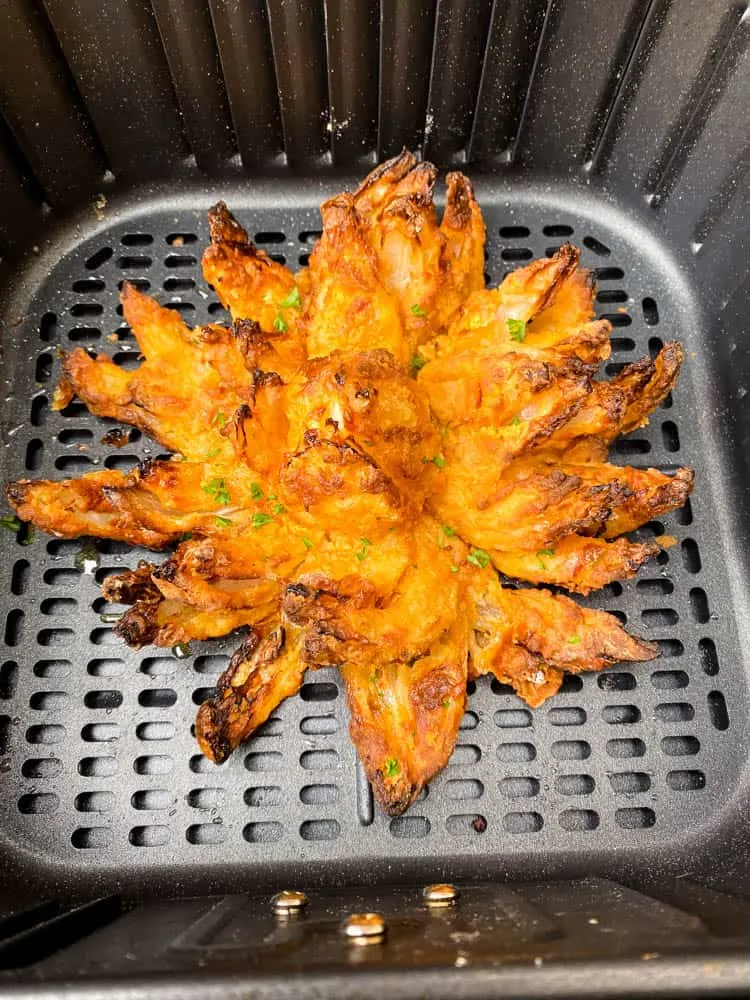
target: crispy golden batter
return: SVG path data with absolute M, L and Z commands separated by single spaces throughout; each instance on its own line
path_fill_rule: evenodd
M 8 486 L 8 498 L 21 517 L 59 535 L 91 534 L 174 551 L 161 565 L 144 563 L 103 583 L 106 600 L 127 607 L 115 630 L 130 646 L 167 645 L 249 630 L 212 696 L 199 710 L 195 733 L 203 753 L 219 764 L 301 686 L 305 670 L 337 665 L 343 675 L 351 716 L 351 734 L 379 803 L 392 816 L 404 811 L 451 756 L 464 710 L 467 680 L 490 673 L 535 707 L 558 691 L 566 671 L 598 670 L 617 661 L 641 662 L 657 655 L 656 647 L 628 634 L 613 615 L 587 609 L 550 590 L 502 585 L 497 570 L 528 584 L 551 584 L 584 594 L 635 573 L 660 547 L 621 536 L 683 503 L 693 487 L 693 472 L 618 467 L 607 462 L 607 449 L 616 436 L 642 426 L 674 385 L 684 356 L 678 344 L 667 344 L 656 357 L 629 365 L 610 381 L 597 381 L 598 365 L 609 356 L 610 324 L 594 317 L 594 280 L 571 245 L 510 274 L 497 289 L 483 287 L 485 226 L 469 180 L 460 173 L 449 174 L 443 219 L 432 204 L 437 170 L 406 151 L 373 171 L 356 191 L 331 198 L 322 207 L 323 231 L 307 268 L 295 276 L 255 247 L 221 201 L 209 213 L 211 243 L 203 257 L 204 275 L 232 316 L 232 325 L 188 329 L 177 314 L 125 285 L 122 305 L 144 359 L 133 372 L 79 350 L 66 355 L 54 405 L 61 409 L 77 394 L 93 412 L 136 425 L 179 455 L 167 461 L 147 461 L 129 474 L 106 471 L 59 483 L 21 481 Z
M 232 658 L 227 669 L 219 679 L 217 695 L 201 705 L 196 720 L 196 737 L 203 753 L 218 764 L 224 762 L 235 748 L 248 738 L 257 727 L 266 721 L 276 707 L 286 698 L 298 692 L 303 680 L 305 666 L 300 657 L 300 635 L 283 626 L 277 626 L 263 635 L 253 628 Z

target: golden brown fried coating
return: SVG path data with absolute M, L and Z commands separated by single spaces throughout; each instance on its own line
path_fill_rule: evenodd
M 467 664 L 467 625 L 464 614 L 458 613 L 447 633 L 433 643 L 427 654 L 411 661 L 379 662 L 371 665 L 345 663 L 342 668 L 351 717 L 350 733 L 378 801 L 388 815 L 399 815 L 413 802 L 433 775 L 446 765 L 454 748 L 466 702 Z
M 407 364 L 414 350 L 407 340 L 398 303 L 381 282 L 376 257 L 368 241 L 366 230 L 352 202 L 352 196 L 344 194 L 328 201 L 322 206 L 323 234 L 312 252 L 309 267 L 310 288 L 300 322 L 308 353 L 311 358 L 324 357 L 336 351 L 388 350 L 400 365 Z
M 232 215 L 222 200 L 208 211 L 210 243 L 203 255 L 202 266 L 205 279 L 213 287 L 223 306 L 229 310 L 233 319 L 253 319 L 266 331 L 271 331 L 283 301 L 292 293 L 295 286 L 295 278 L 284 266 L 274 261 L 263 251 L 258 249 L 250 239 L 247 233 Z
M 175 533 L 155 530 L 122 515 L 110 497 L 127 487 L 129 477 L 123 472 L 106 470 L 63 482 L 20 480 L 8 485 L 6 491 L 8 500 L 22 520 L 32 522 L 44 531 L 63 537 L 77 537 L 83 535 L 91 535 L 103 538 L 117 539 L 159 550 L 166 547 L 175 540 Z
M 651 412 L 662 403 L 675 384 L 684 358 L 683 348 L 678 343 L 670 342 L 663 347 L 655 359 L 646 358 L 628 365 L 611 380 L 594 382 L 588 397 L 570 420 L 556 429 L 543 447 L 556 453 L 569 455 L 574 447 L 582 445 L 579 453 L 597 455 L 590 460 L 600 461 L 606 458 L 608 445 L 618 436 L 645 425 Z
M 299 637 L 286 626 L 279 625 L 264 636 L 253 628 L 232 658 L 228 667 L 219 679 L 217 695 L 202 704 L 196 717 L 196 737 L 203 754 L 216 763 L 221 763 L 264 722 L 284 699 L 298 692 L 303 679 L 305 669 L 299 654 Z
M 475 616 L 472 626 L 470 677 L 491 673 L 502 683 L 511 684 L 533 708 L 558 689 L 564 672 L 599 670 L 612 663 L 648 661 L 658 656 L 658 647 L 629 635 L 613 615 L 581 607 L 565 596 L 552 594 L 544 590 L 503 588 L 491 572 L 486 571 L 472 587 Z
M 654 542 L 631 542 L 624 538 L 608 539 L 571 534 L 558 541 L 553 548 L 534 551 L 493 551 L 492 558 L 498 569 L 507 576 L 533 583 L 553 584 L 584 595 L 604 587 L 613 581 L 632 578 L 643 564 L 660 553 L 660 546 Z
M 75 394 L 82 399 L 93 413 L 135 425 L 170 449 L 197 460 L 218 455 L 229 458 L 232 446 L 218 433 L 225 421 L 252 393 L 252 379 L 243 351 L 243 340 L 232 331 L 216 325 L 190 330 L 176 311 L 161 306 L 126 282 L 121 294 L 125 318 L 133 330 L 144 359 L 138 370 L 124 371 L 103 354 L 94 359 L 79 347 L 63 357 L 63 375 L 53 406 L 61 410 Z
M 264 626 L 278 619 L 279 585 L 273 581 L 261 578 L 242 581 L 242 587 L 236 586 L 237 582 L 218 579 L 203 582 L 199 599 L 183 588 L 173 574 L 173 559 L 159 566 L 141 561 L 136 570 L 107 578 L 102 587 L 103 596 L 111 603 L 131 605 L 115 625 L 114 632 L 134 649 L 145 645 L 168 646 L 221 636 L 244 626 Z
M 129 474 L 105 471 L 66 482 L 11 483 L 7 494 L 20 515 L 59 535 L 93 534 L 160 548 L 179 542 L 170 558 L 105 580 L 106 599 L 129 606 L 115 630 L 130 646 L 165 645 L 250 629 L 211 698 L 199 711 L 195 731 L 203 754 L 219 764 L 301 686 L 305 669 L 336 665 L 343 674 L 351 715 L 351 734 L 379 802 L 390 816 L 404 811 L 451 756 L 465 703 L 467 679 L 490 673 L 535 707 L 559 691 L 565 673 L 651 659 L 658 649 L 628 634 L 614 616 L 581 607 L 563 595 L 501 584 L 496 570 L 530 584 L 554 584 L 584 594 L 633 574 L 660 549 L 656 542 L 629 541 L 623 534 L 684 503 L 693 486 L 692 472 L 618 467 L 606 461 L 614 437 L 642 426 L 674 385 L 684 355 L 678 344 L 667 344 L 657 356 L 628 365 L 611 381 L 596 381 L 598 365 L 609 356 L 610 323 L 595 318 L 593 277 L 571 245 L 511 273 L 496 289 L 484 289 L 484 223 L 468 178 L 449 173 L 442 221 L 433 204 L 436 170 L 406 151 L 371 172 L 356 191 L 331 198 L 322 207 L 323 232 L 307 268 L 295 277 L 255 246 L 221 201 L 209 214 L 211 242 L 203 257 L 204 274 L 234 318 L 232 326 L 189 330 L 177 314 L 125 286 L 123 307 L 144 358 L 135 372 L 77 350 L 66 356 L 55 405 L 61 409 L 77 394 L 94 412 L 137 425 L 181 456 L 143 464 Z

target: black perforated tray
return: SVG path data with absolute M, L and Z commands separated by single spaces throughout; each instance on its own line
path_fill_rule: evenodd
M 134 566 L 144 551 L 109 542 L 76 541 L 0 533 L 0 637 L 0 824 L 7 858 L 26 884 L 40 883 L 69 898 L 118 886 L 131 891 L 192 892 L 212 888 L 429 877 L 532 877 L 657 866 L 667 872 L 698 861 L 732 811 L 747 747 L 747 689 L 728 585 L 732 554 L 715 500 L 709 409 L 703 396 L 702 326 L 689 285 L 657 240 L 621 211 L 588 195 L 540 186 L 507 190 L 478 186 L 488 228 L 488 276 L 490 280 L 569 239 L 583 248 L 583 262 L 598 272 L 598 310 L 613 322 L 613 353 L 606 374 L 675 337 L 687 347 L 687 361 L 678 388 L 645 430 L 617 443 L 613 460 L 668 469 L 687 463 L 697 468 L 696 492 L 685 509 L 643 528 L 639 535 L 673 535 L 678 541 L 630 582 L 612 585 L 588 601 L 617 614 L 633 631 L 658 641 L 663 657 L 651 664 L 566 679 L 562 692 L 534 713 L 504 687 L 485 678 L 475 686 L 451 763 L 405 816 L 389 820 L 378 813 L 348 737 L 345 698 L 334 671 L 318 671 L 226 765 L 218 769 L 200 755 L 190 730 L 194 714 L 239 640 L 195 644 L 187 660 L 164 650 L 129 651 L 114 635 L 98 587 L 104 575 Z M 121 319 L 116 290 L 125 277 L 180 311 L 190 325 L 220 319 L 224 314 L 199 273 L 208 193 L 171 198 L 147 194 L 84 216 L 31 262 L 5 312 L 2 478 L 72 476 L 103 467 L 126 468 L 162 450 L 143 436 L 120 451 L 100 444 L 109 422 L 93 419 L 77 401 L 58 415 L 48 405 L 58 373 L 57 351 L 75 344 L 110 353 L 124 366 L 138 363 L 134 341 Z M 321 190 L 270 185 L 221 191 L 264 249 L 293 267 L 305 262 L 316 237 Z

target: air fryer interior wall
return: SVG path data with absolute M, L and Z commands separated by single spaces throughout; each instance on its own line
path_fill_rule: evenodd
M 743 6 L 719 0 L 444 2 L 280 3 L 10 0 L 0 14 L 0 225 L 3 375 L 1 477 L 72 475 L 99 467 L 125 468 L 160 449 L 143 437 L 119 452 L 99 443 L 107 425 L 74 403 L 59 415 L 48 408 L 61 349 L 77 344 L 111 352 L 125 366 L 135 360 L 134 342 L 118 314 L 118 282 L 132 279 L 197 325 L 223 316 L 199 269 L 207 205 L 223 196 L 263 248 L 295 267 L 305 262 L 319 229 L 318 203 L 406 143 L 444 167 L 459 165 L 474 178 L 488 225 L 488 280 L 571 239 L 599 278 L 598 308 L 615 326 L 607 375 L 671 338 L 683 341 L 688 357 L 677 390 L 647 428 L 619 442 L 614 459 L 662 468 L 695 465 L 697 489 L 686 509 L 643 528 L 645 535 L 673 535 L 678 542 L 632 580 L 588 599 L 626 617 L 630 628 L 660 642 L 662 658 L 646 666 L 569 679 L 560 695 L 533 714 L 499 684 L 477 683 L 452 763 L 406 816 L 389 821 L 378 813 L 347 736 L 344 699 L 335 676 L 320 672 L 221 770 L 201 759 L 189 729 L 195 707 L 225 664 L 232 642 L 195 644 L 187 661 L 160 650 L 129 651 L 113 638 L 98 588 L 103 574 L 134 564 L 143 553 L 112 543 L 71 542 L 1 533 L 0 729 L 3 867 L 0 913 L 37 908 L 0 926 L 0 965 L 35 967 L 38 978 L 127 972 L 115 960 L 139 921 L 151 931 L 132 947 L 138 972 L 191 968 L 201 955 L 192 925 L 245 926 L 236 943 L 267 933 L 259 902 L 155 904 L 124 923 L 116 903 L 90 901 L 119 892 L 127 901 L 304 886 L 313 894 L 334 882 L 342 891 L 309 911 L 324 929 L 351 906 L 388 908 L 396 927 L 416 926 L 435 944 L 408 887 L 448 878 L 467 886 L 459 933 L 503 938 L 543 916 L 554 928 L 505 945 L 504 955 L 557 959 L 735 947 L 741 943 L 719 915 L 742 914 L 747 886 L 747 444 L 747 191 L 748 21 Z M 292 967 L 336 969 L 337 949 L 307 952 L 294 933 Z M 612 923 L 622 909 L 618 951 L 583 925 L 594 907 Z M 367 968 L 415 963 L 408 934 L 398 948 L 367 959 Z M 570 882 L 593 874 L 646 890 L 663 904 L 596 882 Z M 540 883 L 567 879 L 565 890 L 542 886 L 505 897 L 497 882 Z M 210 967 L 226 971 L 240 960 L 220 951 L 211 931 Z M 658 924 L 669 929 L 656 948 L 643 943 Z M 56 953 L 98 927 L 101 952 L 87 940 Z M 277 960 L 266 949 L 257 960 L 270 976 Z M 478 945 L 471 959 L 485 965 L 495 960 Z M 394 882 L 405 888 L 405 903 L 388 895 Z M 444 942 L 426 954 L 441 962 Z M 169 941 L 167 960 L 152 942 Z

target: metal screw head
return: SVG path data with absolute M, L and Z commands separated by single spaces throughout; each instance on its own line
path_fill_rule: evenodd
M 433 884 L 425 887 L 423 891 L 423 898 L 426 905 L 431 908 L 448 907 L 454 905 L 458 899 L 459 895 L 459 891 L 453 884 Z
M 291 890 L 284 890 L 272 897 L 271 903 L 274 913 L 280 916 L 289 916 L 299 914 L 307 904 L 307 897 L 304 892 Z
M 353 943 L 358 944 L 365 944 L 378 943 L 383 940 L 386 930 L 386 924 L 384 919 L 380 914 L 369 912 L 371 913 L 358 913 L 352 914 L 346 918 L 341 926 L 341 933 Z

